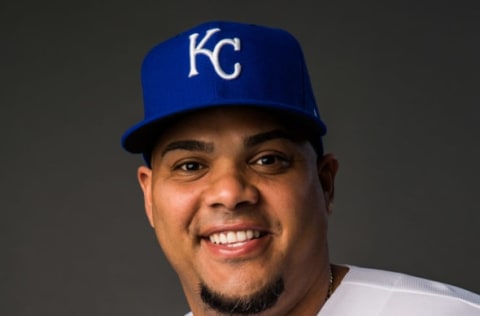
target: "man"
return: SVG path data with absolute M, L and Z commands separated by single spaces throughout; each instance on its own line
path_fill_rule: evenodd
M 339 164 L 333 155 L 323 153 L 322 138 L 327 130 L 318 113 L 301 49 L 294 37 L 284 31 L 253 25 L 225 22 L 210 22 L 198 26 L 156 46 L 146 57 L 142 69 L 142 82 L 144 93 L 145 119 L 126 132 L 122 140 L 123 147 L 130 152 L 143 154 L 146 164 L 138 168 L 138 179 L 144 193 L 146 214 L 156 233 L 160 245 L 178 275 L 193 315 L 426 315 L 480 315 L 480 298 L 475 294 L 451 286 L 394 273 L 330 264 L 327 239 L 328 216 L 333 212 L 334 179 Z

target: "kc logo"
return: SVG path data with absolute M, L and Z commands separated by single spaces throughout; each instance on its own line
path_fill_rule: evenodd
M 204 47 L 206 43 L 214 33 L 220 32 L 219 28 L 208 29 L 203 39 L 202 38 L 198 44 L 196 42 L 199 34 L 195 33 L 189 36 L 190 44 L 189 50 L 190 56 L 190 70 L 188 78 L 198 75 L 199 73 L 196 67 L 196 56 L 199 54 L 203 54 L 207 56 L 212 64 L 216 73 L 222 78 L 226 80 L 236 79 L 240 74 L 241 70 L 241 66 L 238 62 L 234 64 L 234 71 L 230 74 L 225 72 L 222 68 L 219 62 L 219 54 L 224 45 L 232 45 L 235 52 L 240 50 L 240 40 L 237 38 L 226 38 L 221 40 L 217 43 L 212 52 Z

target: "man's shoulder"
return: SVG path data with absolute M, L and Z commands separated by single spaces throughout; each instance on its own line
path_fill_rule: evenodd
M 407 292 L 430 295 L 453 297 L 470 301 L 480 304 L 480 296 L 474 293 L 456 286 L 402 273 L 354 266 L 348 266 L 349 271 L 341 284 L 348 284 L 366 287 L 375 287 L 387 290 L 399 292 Z
M 454 312 L 460 315 L 480 315 L 480 296 L 472 292 L 447 284 L 400 273 L 352 266 L 347 266 L 349 270 L 342 282 L 319 315 L 364 315 L 365 311 L 369 311 L 369 314 L 382 315 L 450 315 Z

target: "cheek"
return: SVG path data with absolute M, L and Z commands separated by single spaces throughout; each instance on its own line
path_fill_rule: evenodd
M 155 229 L 157 237 L 162 247 L 166 251 L 171 247 L 176 247 L 191 234 L 190 228 L 191 222 L 196 210 L 197 202 L 196 196 L 193 190 L 187 190 L 170 186 L 162 185 L 157 185 L 153 193 L 153 217 L 155 225 Z
M 321 242 L 326 236 L 327 224 L 327 214 L 323 192 L 319 181 L 313 177 L 306 177 L 296 185 L 289 184 L 284 187 L 283 194 L 277 194 L 279 198 L 277 201 L 278 209 L 283 210 L 277 214 L 280 219 L 281 224 L 297 247 L 309 244 L 311 240 L 315 243 Z
M 180 275 L 191 275 L 195 262 L 192 261 L 195 244 L 196 239 L 191 237 L 196 235 L 191 231 L 191 222 L 196 209 L 195 197 L 192 191 L 188 192 L 163 185 L 165 186 L 158 186 L 154 193 L 153 204 L 154 228 L 157 240 L 166 258 L 174 269 Z
M 186 189 L 180 186 L 175 186 L 158 183 L 154 185 L 153 194 L 154 215 L 158 217 L 158 221 L 162 218 L 167 219 L 169 225 L 172 220 L 175 223 L 180 222 L 189 217 L 189 214 L 195 204 L 195 194 L 193 190 Z
M 284 217 L 286 235 L 285 236 L 286 248 L 285 255 L 289 258 L 285 261 L 287 270 L 291 272 L 291 277 L 299 279 L 303 277 L 297 273 L 304 273 L 297 267 L 304 267 L 307 269 L 316 270 L 313 266 L 317 266 L 323 262 L 328 256 L 327 237 L 327 215 L 324 205 L 323 192 L 315 186 L 303 187 L 305 191 L 296 190 L 295 195 L 295 200 L 290 201 L 292 210 L 288 218 Z
M 325 203 L 323 190 L 318 178 L 306 172 L 307 175 L 292 178 L 288 183 L 284 184 L 282 191 L 285 193 L 277 195 L 286 200 L 285 202 L 291 204 L 296 216 L 306 216 L 318 214 L 318 212 L 325 211 Z

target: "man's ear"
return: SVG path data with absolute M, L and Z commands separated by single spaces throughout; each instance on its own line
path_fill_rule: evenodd
M 317 165 L 317 169 L 319 178 L 324 192 L 326 207 L 328 214 L 330 214 L 333 212 L 334 190 L 334 186 L 335 178 L 339 165 L 337 160 L 333 154 L 327 154 L 318 160 Z
M 144 201 L 145 211 L 148 219 L 151 226 L 154 227 L 153 215 L 152 202 L 152 170 L 145 166 L 140 166 L 137 171 L 137 177 L 144 196 Z

